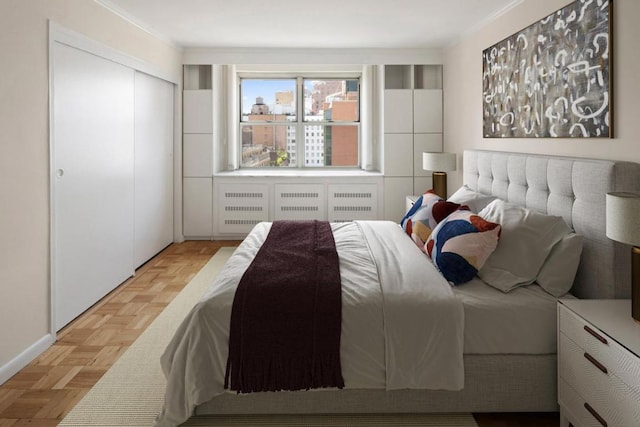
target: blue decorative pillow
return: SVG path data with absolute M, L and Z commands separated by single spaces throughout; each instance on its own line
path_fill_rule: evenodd
M 418 198 L 414 204 L 401 221 L 401 225 L 405 231 L 420 248 L 424 251 L 424 246 L 432 231 L 437 225 L 441 221 L 451 213 L 460 208 L 467 208 L 456 203 L 446 201 L 430 190 Z
M 499 224 L 487 221 L 469 210 L 459 210 L 452 213 L 435 227 L 425 246 L 425 250 L 445 278 L 454 285 L 458 285 L 470 281 L 497 247 L 501 229 Z

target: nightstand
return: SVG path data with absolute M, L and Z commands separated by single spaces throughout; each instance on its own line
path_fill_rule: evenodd
M 574 427 L 591 426 L 625 427 L 640 426 L 640 324 L 634 321 L 631 315 L 631 300 L 598 300 L 560 299 L 558 304 L 558 397 L 560 408 L 561 427 L 567 427 L 571 423 Z

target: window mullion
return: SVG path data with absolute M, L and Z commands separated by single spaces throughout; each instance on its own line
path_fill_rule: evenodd
M 296 116 L 297 120 L 296 127 L 296 135 L 297 167 L 302 168 L 305 166 L 305 155 L 306 157 L 305 148 L 304 123 L 304 98 L 303 81 L 302 77 L 298 76 L 296 85 L 297 91 L 296 97 L 297 105 L 297 112 Z

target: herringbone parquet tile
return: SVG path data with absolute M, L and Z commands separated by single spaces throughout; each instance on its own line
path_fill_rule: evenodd
M 55 426 L 102 376 L 217 251 L 222 246 L 238 246 L 238 241 L 190 241 L 171 245 L 154 258 L 137 270 L 136 274 L 58 333 L 57 342 L 39 357 L 0 387 L 0 427 L 29 425 L 34 426 Z

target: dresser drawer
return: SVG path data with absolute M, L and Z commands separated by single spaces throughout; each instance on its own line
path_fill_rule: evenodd
M 584 401 L 580 404 L 589 412 L 584 405 L 585 402 L 605 420 L 609 426 L 640 426 L 640 393 L 632 389 L 605 366 L 597 359 L 579 346 L 563 333 L 559 334 L 559 347 L 558 351 L 560 379 L 572 387 Z M 558 400 L 562 401 L 564 399 L 561 395 Z
M 575 427 L 602 427 L 604 426 L 611 427 L 615 426 L 605 419 L 600 415 L 605 424 L 599 421 L 596 415 L 592 414 L 585 405 L 585 400 L 564 380 L 560 378 L 558 386 L 559 403 L 561 408 L 562 415 L 566 417 L 571 424 Z
M 565 334 L 573 340 L 576 344 L 606 367 L 608 371 L 615 375 L 636 392 L 640 394 L 640 358 L 636 357 L 622 346 L 590 324 L 582 318 L 564 307 L 560 304 L 559 317 L 559 331 Z

